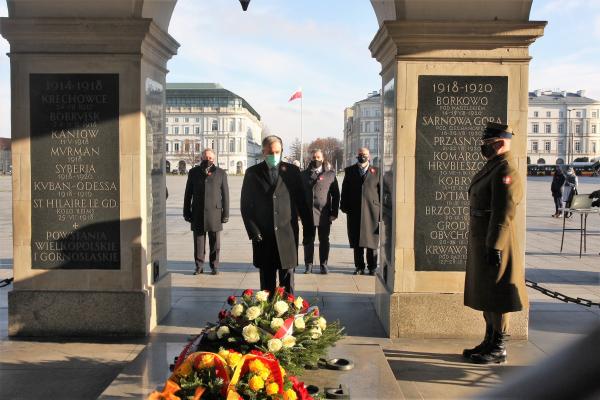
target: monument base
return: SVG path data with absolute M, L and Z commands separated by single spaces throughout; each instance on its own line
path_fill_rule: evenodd
M 462 293 L 390 293 L 379 275 L 376 282 L 375 309 L 389 337 L 393 339 L 402 337 L 415 338 L 480 338 L 484 335 L 485 325 L 481 312 L 464 306 Z M 529 308 L 522 311 L 510 314 L 510 323 L 509 334 L 512 339 L 527 339 L 528 329 Z
M 71 337 L 84 336 L 145 336 L 170 310 L 171 275 L 167 274 L 154 284 L 150 290 L 130 291 L 35 290 L 14 290 L 8 293 L 8 336 L 67 336 Z

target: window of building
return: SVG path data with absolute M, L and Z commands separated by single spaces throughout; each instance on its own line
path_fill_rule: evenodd
M 165 145 L 165 151 L 168 152 L 169 152 L 170 143 L 168 142 L 166 142 Z
M 532 126 L 532 132 L 535 133 L 539 133 L 539 124 L 537 123 L 533 123 Z
M 218 131 L 218 120 L 214 119 L 216 120 L 212 120 L 212 125 L 211 130 L 214 131 Z
M 595 134 L 597 131 L 597 125 L 593 124 L 592 126 L 591 124 L 591 133 Z
M 559 118 L 564 118 L 564 112 L 563 111 L 559 111 Z
M 174 150 L 175 152 L 179 152 L 179 143 L 174 143 Z
M 174 122 L 179 122 L 179 118 L 177 117 L 175 117 L 174 120 Z
M 563 147 L 564 145 L 562 140 L 560 141 L 558 141 L 558 149 L 559 151 L 563 151 Z
M 237 131 L 240 132 L 244 131 L 243 130 L 243 122 L 242 118 L 239 118 L 237 119 L 238 123 L 238 127 Z
M 367 121 L 366 123 L 365 121 L 365 132 L 371 132 L 371 121 Z
M 544 149 L 546 153 L 549 153 L 551 150 L 551 142 L 549 141 L 545 141 L 544 144 Z
M 559 123 L 558 126 L 558 131 L 560 134 L 564 133 L 564 125 L 563 123 Z
M 194 149 L 195 147 L 195 152 L 200 152 L 201 148 L 200 150 L 200 143 L 195 143 Z
M 581 151 L 581 142 L 579 141 L 575 141 L 574 144 L 574 148 L 576 153 L 580 153 Z
M 538 142 L 536 141 L 532 141 L 531 146 L 532 152 L 538 152 Z
M 196 123 L 199 123 L 200 122 L 200 118 L 198 116 L 195 120 Z
M 184 122 L 188 123 L 189 122 L 189 118 L 187 117 L 185 117 Z
M 538 117 L 539 116 L 539 112 L 538 111 L 534 111 L 533 113 L 534 117 Z
M 549 111 L 546 112 L 546 117 L 549 118 L 551 117 L 551 112 Z
M 544 127 L 545 133 L 549 134 L 550 132 L 551 134 L 551 124 L 547 123 Z
M 190 144 L 187 142 L 185 142 L 184 145 L 184 150 L 185 152 L 189 152 L 190 150 Z
M 230 139 L 229 142 L 229 152 L 231 153 L 235 153 L 235 139 Z
M 380 132 L 380 126 L 381 122 L 379 121 L 374 121 L 374 131 L 376 132 Z
M 592 114 L 592 118 L 597 118 L 598 113 L 597 111 L 593 111 Z
M 170 118 L 168 117 L 166 117 L 166 122 L 170 122 Z
M 184 129 L 184 134 L 188 135 L 190 131 L 188 126 L 185 126 Z
M 179 127 L 173 127 L 173 134 L 177 134 L 175 135 L 179 134 Z
M 581 124 L 575 124 L 575 133 L 577 134 L 581 134 Z
M 591 142 L 592 148 L 592 152 L 595 156 L 597 149 L 596 145 L 597 147 L 597 145 L 595 141 L 593 142 Z
M 577 118 L 581 117 L 581 112 L 579 111 L 576 112 L 576 117 L 579 117 Z
M 196 126 L 194 130 L 194 132 L 196 135 L 200 134 L 200 127 Z
M 231 132 L 235 132 L 235 119 L 230 119 L 229 124 L 229 131 Z
M 237 150 L 240 154 L 242 151 L 242 140 L 243 139 L 239 138 L 237 140 Z

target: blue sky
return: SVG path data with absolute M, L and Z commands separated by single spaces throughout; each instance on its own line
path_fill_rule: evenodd
M 297 87 L 302 87 L 304 94 L 304 140 L 327 136 L 342 136 L 343 108 L 365 97 L 367 93 L 380 87 L 379 64 L 371 58 L 368 45 L 379 27 L 369 0 L 304 0 L 300 1 L 252 0 L 246 13 L 242 12 L 238 0 L 179 0 L 168 31 L 181 45 L 179 52 L 169 63 L 168 82 L 217 82 L 245 98 L 260 114 L 273 133 L 280 134 L 288 143 L 299 134 L 299 101 L 288 103 L 288 99 Z M 531 46 L 530 90 L 541 88 L 571 90 L 585 89 L 589 97 L 600 99 L 600 0 L 534 0 L 530 19 L 549 21 L 545 35 Z M 8 43 L 0 38 L 0 136 L 10 136 L 9 112 L 10 106 Z M 7 16 L 5 0 L 0 0 L 0 16 Z

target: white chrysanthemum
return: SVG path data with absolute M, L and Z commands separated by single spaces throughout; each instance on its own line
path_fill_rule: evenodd
M 303 318 L 296 318 L 294 322 L 294 326 L 296 330 L 301 331 L 303 331 L 305 328 L 305 322 Z
M 289 310 L 289 306 L 288 305 L 285 301 L 279 300 L 274 305 L 274 309 L 276 312 L 279 317 Z
M 248 320 L 254 320 L 259 316 L 261 315 L 261 308 L 257 306 L 251 306 L 253 307 L 249 307 L 246 311 L 246 316 Z
M 278 352 L 282 347 L 283 345 L 281 340 L 276 338 L 269 340 L 267 344 L 269 351 L 272 353 Z
M 217 331 L 217 336 L 220 340 L 221 339 L 225 336 L 228 336 L 230 333 L 229 327 L 227 326 L 220 326 Z
M 262 290 L 262 291 L 257 292 L 255 296 L 257 300 L 263 302 L 268 300 L 269 294 L 267 291 Z
M 259 341 L 260 337 L 258 329 L 255 325 L 251 324 L 245 326 L 242 331 L 242 334 L 247 343 L 255 343 Z
M 276 331 L 280 329 L 284 324 L 284 320 L 282 318 L 278 318 L 276 317 L 274 318 L 273 318 L 270 324 L 271 329 L 275 330 Z
M 234 317 L 240 317 L 244 311 L 244 306 L 241 304 L 237 304 L 233 306 L 231 310 L 231 315 Z
M 217 340 L 218 337 L 216 332 L 214 328 L 207 331 L 207 336 L 208 340 L 213 341 Z
M 303 306 L 303 298 L 299 296 L 294 300 L 294 304 L 297 309 L 301 309 Z
M 325 330 L 327 326 L 327 322 L 325 318 L 321 317 L 319 317 L 318 321 L 317 319 L 317 324 L 319 328 L 323 331 Z
M 294 336 L 290 335 L 283 338 L 282 341 L 283 347 L 288 348 L 295 346 L 296 342 L 296 338 Z
M 310 333 L 312 339 L 318 339 L 320 336 L 321 338 L 322 333 L 321 329 L 318 327 L 314 327 L 309 330 L 309 334 Z

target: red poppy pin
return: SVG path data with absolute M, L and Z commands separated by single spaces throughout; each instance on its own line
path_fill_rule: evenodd
M 370 171 L 372 174 L 375 174 L 376 172 L 375 168 L 371 168 Z
M 210 176 L 212 175 L 212 172 L 208 172 L 207 175 Z
M 323 180 L 324 179 L 323 176 L 319 176 L 319 180 Z
M 512 177 L 510 176 L 505 176 L 502 178 L 502 182 L 506 185 L 510 185 L 512 182 Z

